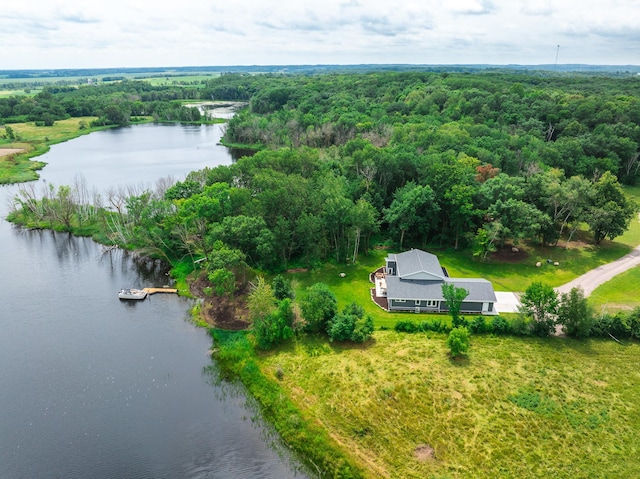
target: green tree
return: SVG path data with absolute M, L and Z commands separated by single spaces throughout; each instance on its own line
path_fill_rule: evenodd
M 586 220 L 590 228 L 594 235 L 594 241 L 597 246 L 607 237 L 612 240 L 616 237 L 624 233 L 628 228 L 638 209 L 636 204 L 631 200 L 627 199 L 620 185 L 614 175 L 607 171 L 600 178 L 594 185 L 594 196 Z
M 479 214 L 473 203 L 473 196 L 475 193 L 474 187 L 467 185 L 455 184 L 445 192 L 444 197 L 449 207 L 449 222 L 453 230 L 454 238 L 454 249 L 458 249 L 460 236 L 472 226 L 474 218 Z
M 384 220 L 389 224 L 391 229 L 400 235 L 399 240 L 401 249 L 407 231 L 411 231 L 414 236 L 421 234 L 428 234 L 432 225 L 436 223 L 437 215 L 439 207 L 435 201 L 435 196 L 431 187 L 418 185 L 412 182 L 406 185 L 395 192 L 393 200 L 389 208 L 384 210 Z
M 365 240 L 365 253 L 366 253 L 369 235 L 378 231 L 379 227 L 378 213 L 374 206 L 368 201 L 361 198 L 356 203 L 351 213 L 352 223 L 352 227 L 354 231 L 354 249 L 352 258 L 352 262 L 356 263 L 361 242 L 361 238 L 364 234 Z
M 336 314 L 329 324 L 328 333 L 330 340 L 345 341 L 350 341 L 358 343 L 362 343 L 368 340 L 372 335 L 374 328 L 373 319 L 370 315 L 366 314 L 363 308 L 354 301 L 344 308 L 342 312 Z
M 557 294 L 551 286 L 545 283 L 539 282 L 533 282 L 526 290 L 521 299 L 521 313 L 530 320 L 530 329 L 532 333 L 538 336 L 547 336 L 553 332 L 556 322 L 556 317 L 558 305 L 558 299 Z
M 207 256 L 207 260 L 205 264 L 208 274 L 208 278 L 212 283 L 217 294 L 231 296 L 235 293 L 236 287 L 236 278 L 240 277 L 241 284 L 246 283 L 245 275 L 247 266 L 245 260 L 245 256 L 243 252 L 229 247 L 220 241 L 217 241 L 213 246 L 211 251 Z
M 484 224 L 477 232 L 473 241 L 473 256 L 481 258 L 482 261 L 486 261 L 487 257 L 490 253 L 497 251 L 497 242 L 501 241 L 503 232 L 503 227 L 499 220 Z
M 442 284 L 441 290 L 449 311 L 452 317 L 452 323 L 453 329 L 463 325 L 463 322 L 460 317 L 460 312 L 462 303 L 469 293 L 466 289 L 457 287 L 452 283 L 446 282 Z
M 290 299 L 293 300 L 295 296 L 294 291 L 291 285 L 291 281 L 278 274 L 273 279 L 271 284 L 275 298 L 278 300 Z
M 305 330 L 315 333 L 322 332 L 326 332 L 331 321 L 337 313 L 337 299 L 326 284 L 322 283 L 315 283 L 307 289 L 305 298 L 300 303 L 302 314 L 306 324 Z
M 470 346 L 469 333 L 466 327 L 457 327 L 452 329 L 447 337 L 446 344 L 450 351 L 450 355 L 454 358 L 464 354 L 467 352 Z
M 232 296 L 235 291 L 235 283 L 236 279 L 233 271 L 223 268 L 218 268 L 208 273 L 207 278 L 213 286 L 213 289 L 218 296 Z
M 271 286 L 266 282 L 262 276 L 258 276 L 255 282 L 251 286 L 251 291 L 247 299 L 247 305 L 249 312 L 249 316 L 252 321 L 260 320 L 265 318 L 274 312 L 276 308 L 276 299 L 273 294 Z
M 276 302 L 270 285 L 264 281 L 264 278 L 259 277 L 253 289 L 248 298 L 248 305 L 251 318 L 253 322 L 253 333 L 256 339 L 257 347 L 264 350 L 269 349 L 292 337 L 293 333 L 293 321 L 294 315 L 290 299 L 286 298 L 278 302 L 276 308 Z
M 589 304 L 581 288 L 572 288 L 570 292 L 561 294 L 557 321 L 562 327 L 564 333 L 568 336 L 579 338 L 589 337 L 592 326 L 596 323 L 593 309 Z

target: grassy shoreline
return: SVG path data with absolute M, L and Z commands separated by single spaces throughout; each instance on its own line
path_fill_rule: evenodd
M 93 127 L 89 126 L 96 117 L 77 117 L 58 121 L 52 126 L 36 126 L 34 122 L 13 124 L 9 125 L 15 134 L 15 140 L 0 139 L 0 148 L 12 148 L 17 147 L 24 150 L 24 152 L 0 157 L 0 184 L 10 184 L 37 180 L 39 176 L 37 171 L 45 167 L 46 163 L 31 159 L 43 155 L 49 151 L 51 146 L 66 141 L 94 132 L 115 127 L 107 126 Z M 150 118 L 139 123 L 151 122 Z
M 361 469 L 339 445 L 323 424 L 312 417 L 303 414 L 301 409 L 289 398 L 274 376 L 268 377 L 259 366 L 260 361 L 246 332 L 229 332 L 217 329 L 210 329 L 215 348 L 213 354 L 225 379 L 239 380 L 257 402 L 263 416 L 275 429 L 282 439 L 312 471 L 318 471 L 319 477 L 350 478 L 355 479 L 365 477 Z

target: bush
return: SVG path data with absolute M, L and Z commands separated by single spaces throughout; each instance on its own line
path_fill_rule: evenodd
M 476 334 L 482 334 L 490 331 L 490 326 L 486 324 L 485 317 L 483 316 L 475 316 L 469 323 L 468 327 L 471 333 Z
M 627 338 L 631 337 L 631 332 L 632 330 L 629 323 L 629 317 L 624 312 L 619 312 L 614 315 L 605 314 L 596 320 L 595 323 L 591 329 L 591 334 L 594 336 L 605 337 L 609 337 L 609 333 L 617 339 Z
M 420 325 L 415 323 L 411 321 L 400 321 L 395 324 L 394 329 L 397 332 L 412 333 L 416 333 L 416 332 L 428 330 L 429 329 L 422 329 L 426 322 L 421 323 Z
M 593 309 L 588 303 L 582 290 L 578 288 L 572 288 L 570 292 L 562 294 L 558 311 L 558 315 L 557 322 L 562 325 L 563 332 L 568 336 L 579 338 L 588 337 L 595 321 Z
M 364 317 L 357 320 L 353 331 L 350 339 L 354 342 L 359 343 L 363 343 L 370 339 L 373 333 L 374 329 L 374 324 L 372 316 L 367 314 Z
M 294 291 L 291 285 L 291 282 L 285 278 L 281 275 L 278 275 L 273 278 L 272 283 L 272 288 L 274 296 L 278 300 L 289 299 L 293 300 L 295 297 Z
M 429 320 L 421 322 L 417 327 L 417 331 L 427 332 L 430 331 L 441 333 L 447 333 L 451 330 L 451 326 L 445 321 L 438 319 L 439 320 L 429 321 Z
M 348 341 L 351 337 L 352 332 L 355 328 L 356 317 L 350 314 L 338 313 L 334 317 L 327 332 L 331 340 L 344 341 Z
M 336 314 L 331 321 L 327 332 L 331 340 L 344 341 L 350 341 L 362 343 L 368 340 L 371 336 L 374 329 L 373 320 L 370 315 L 366 315 L 363 308 L 353 301 L 351 304 L 347 305 L 341 313 Z
M 322 283 L 315 283 L 307 289 L 307 293 L 300 305 L 302 311 L 302 315 L 306 322 L 305 331 L 315 333 L 326 331 L 330 328 L 330 324 L 337 312 L 337 299 L 326 284 Z
M 499 316 L 495 316 L 491 322 L 491 332 L 496 335 L 504 335 L 508 333 L 510 329 L 509 325 L 505 319 Z
M 543 336 L 546 330 L 547 332 L 548 324 L 544 323 L 539 323 L 532 320 L 528 321 L 526 317 L 522 314 L 520 314 L 510 322 L 510 332 L 517 336 L 528 336 L 532 334 L 539 334 Z M 540 328 L 540 332 L 536 333 L 536 328 L 538 325 Z
M 458 327 L 453 329 L 452 329 L 448 336 L 446 343 L 450 350 L 451 357 L 456 357 L 462 355 L 468 351 L 470 345 L 469 338 L 469 333 L 466 327 Z
M 636 339 L 640 339 L 640 307 L 636 307 L 633 311 L 629 313 L 628 318 L 628 323 L 630 331 L 631 337 Z

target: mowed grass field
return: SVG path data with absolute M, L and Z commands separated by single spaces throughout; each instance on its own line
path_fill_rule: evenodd
M 640 266 L 637 266 L 617 276 L 595 289 L 589 297 L 589 301 L 595 309 L 595 314 L 610 313 L 614 313 L 618 311 L 627 311 L 640 306 Z
M 460 360 L 449 360 L 443 334 L 408 334 L 376 330 L 373 341 L 363 346 L 347 346 L 328 343 L 323 339 L 307 338 L 275 352 L 260 356 L 259 363 L 264 374 L 280 384 L 305 416 L 322 425 L 344 450 L 353 456 L 370 477 L 415 478 L 640 478 L 640 345 L 601 340 L 580 341 L 556 338 L 546 339 L 474 336 L 468 358 Z

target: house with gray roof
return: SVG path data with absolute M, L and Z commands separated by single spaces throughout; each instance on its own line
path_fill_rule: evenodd
M 461 305 L 461 312 L 491 315 L 497 314 L 495 307 L 497 300 L 491 283 L 487 280 L 479 278 L 450 278 L 435 255 L 418 249 L 412 250 L 397 254 L 390 254 L 386 259 L 386 264 L 382 271 L 376 272 L 374 281 L 376 288 L 372 292 L 376 297 L 386 298 L 387 307 L 389 311 L 434 312 L 447 312 L 448 308 L 442 294 L 442 284 L 447 283 L 453 284 L 459 288 L 464 288 L 469 293 Z

